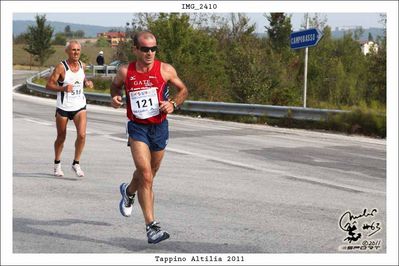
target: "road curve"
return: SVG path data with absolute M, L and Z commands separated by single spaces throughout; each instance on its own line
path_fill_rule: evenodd
M 139 205 L 135 204 L 132 217 L 126 218 L 120 215 L 118 208 L 120 198 L 118 188 L 119 184 L 130 180 L 134 166 L 126 143 L 125 126 L 125 110 L 115 110 L 109 107 L 88 105 L 88 119 L 87 140 L 81 163 L 87 175 L 83 178 L 76 178 L 70 168 L 75 135 L 74 125 L 70 122 L 62 159 L 65 178 L 52 177 L 53 157 L 53 144 L 56 132 L 54 122 L 55 100 L 13 93 L 13 252 L 18 253 L 330 253 L 345 252 L 340 247 L 349 245 L 347 232 L 339 228 L 339 221 L 348 210 L 355 216 L 376 209 L 372 216 L 357 218 L 358 226 L 357 231 L 362 233 L 362 240 L 382 240 L 382 246 L 376 252 L 385 252 L 386 196 L 386 140 L 302 130 L 277 128 L 264 125 L 252 125 L 173 115 L 169 115 L 170 138 L 163 164 L 154 182 L 156 217 L 171 234 L 171 239 L 156 245 L 148 245 L 145 238 L 144 223 Z M 379 222 L 381 229 L 369 238 L 370 229 L 361 229 L 360 224 Z

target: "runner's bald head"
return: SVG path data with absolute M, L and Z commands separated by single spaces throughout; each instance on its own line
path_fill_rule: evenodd
M 140 41 L 145 40 L 155 40 L 156 42 L 156 38 L 155 36 L 152 32 L 148 31 L 141 31 L 134 35 L 133 40 L 133 45 L 138 48 L 140 47 Z

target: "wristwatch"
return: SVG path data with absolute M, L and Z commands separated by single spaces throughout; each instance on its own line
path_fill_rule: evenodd
M 178 106 L 176 102 L 172 100 L 169 101 L 173 104 L 174 110 L 177 110 L 178 108 Z

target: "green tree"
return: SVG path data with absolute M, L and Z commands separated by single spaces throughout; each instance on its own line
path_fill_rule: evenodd
M 374 42 L 374 39 L 370 31 L 368 34 L 368 39 L 369 43 L 370 41 Z
M 57 33 L 55 36 L 55 37 L 52 43 L 54 45 L 66 45 L 67 40 L 64 34 L 62 33 Z
M 176 69 L 182 79 L 190 89 L 190 98 L 200 100 L 210 99 L 214 101 L 221 100 L 229 100 L 226 83 L 227 81 L 222 59 L 218 51 L 217 40 L 205 31 L 199 28 L 194 28 L 190 23 L 190 18 L 187 14 L 167 13 L 161 13 L 155 18 L 152 16 L 141 16 L 142 21 L 134 27 L 138 29 L 145 26 L 157 36 L 157 42 L 160 49 L 158 54 L 158 58 L 173 65 Z
M 364 32 L 364 29 L 360 26 L 361 27 L 356 27 L 353 34 L 353 38 L 358 41 L 358 39 L 359 41 Z
M 127 62 L 131 61 L 135 59 L 135 57 L 132 52 L 132 43 L 129 39 L 129 41 L 122 42 L 124 41 L 119 42 L 116 48 L 116 52 L 114 54 L 112 58 L 112 60 L 119 60 L 123 62 Z
M 367 78 L 366 99 L 369 104 L 374 101 L 384 105 L 386 104 L 386 70 L 387 66 L 386 61 L 386 14 L 380 14 L 381 19 L 380 22 L 384 28 L 383 34 L 378 43 L 378 51 L 372 51 L 367 57 L 368 73 Z
M 297 51 L 293 51 L 290 47 L 290 35 L 292 30 L 291 17 L 287 16 L 283 13 L 271 13 L 268 15 L 264 15 L 269 22 L 269 26 L 265 27 L 268 37 L 265 41 L 266 46 L 265 49 L 267 56 L 264 60 L 268 64 L 264 64 L 263 68 L 266 68 L 269 82 L 269 87 L 267 95 L 267 103 L 275 105 L 298 105 L 300 100 L 300 90 L 298 89 L 302 87 L 302 81 L 299 86 L 297 79 L 298 71 L 300 68 L 299 56 Z
M 73 35 L 73 33 L 72 33 L 70 25 L 67 25 L 64 29 L 64 34 L 67 38 L 71 38 Z
M 352 33 L 346 33 L 342 39 L 338 41 L 337 52 L 339 51 L 341 61 L 345 69 L 346 76 L 345 81 L 345 86 L 341 89 L 345 90 L 341 93 L 341 103 L 343 104 L 352 105 L 358 103 L 361 96 L 364 92 L 364 87 L 362 84 L 365 80 L 366 62 L 366 58 L 361 52 L 358 40 L 352 38 Z
M 230 93 L 233 101 L 243 103 L 266 103 L 268 97 L 267 96 L 270 91 L 270 76 L 267 72 L 267 68 L 264 63 L 266 60 L 261 41 L 255 34 L 255 25 L 251 24 L 248 17 L 240 13 L 238 14 L 232 14 L 230 20 L 230 24 L 227 30 L 228 40 L 224 49 L 226 54 L 225 61 L 225 70 L 228 76 Z
M 262 64 L 263 74 L 268 83 L 268 90 L 266 94 L 267 98 L 262 101 L 262 103 L 277 105 L 300 105 L 301 95 L 303 84 L 303 76 L 298 71 L 302 68 L 299 67 L 303 64 L 298 55 L 293 55 L 292 57 L 283 59 L 284 55 L 270 47 L 267 47 L 261 51 L 263 55 Z M 299 75 L 301 78 L 300 82 L 297 80 Z
M 36 14 L 36 26 L 29 26 L 27 32 L 27 45 L 24 49 L 33 56 L 34 60 L 39 62 L 41 67 L 44 63 L 55 51 L 51 46 L 51 40 L 54 29 L 50 25 L 46 25 L 46 20 L 45 15 L 41 16 Z
M 73 33 L 74 37 L 79 38 L 83 38 L 85 36 L 85 32 L 82 30 L 77 30 L 74 34 Z
M 290 50 L 290 35 L 292 30 L 291 17 L 284 14 L 286 13 L 270 13 L 270 15 L 265 15 L 265 16 L 269 22 L 269 26 L 265 26 L 268 34 L 270 45 L 275 51 L 281 52 Z
M 308 86 L 308 92 L 309 100 L 313 103 L 312 107 L 319 107 L 324 102 L 328 107 L 337 108 L 341 106 L 349 106 L 359 104 L 364 98 L 365 89 L 367 74 L 366 58 L 361 52 L 359 42 L 353 39 L 353 33 L 349 31 L 345 33 L 343 38 L 334 40 L 331 37 L 331 31 L 329 27 L 324 28 L 324 36 L 318 45 L 309 49 Z
M 110 44 L 107 39 L 108 38 L 101 36 L 103 37 L 99 37 L 97 40 L 96 45 L 98 47 L 109 47 L 110 45 Z
M 86 64 L 90 63 L 89 62 L 89 56 L 87 54 L 83 53 L 81 53 L 80 57 L 80 61 L 81 61 Z

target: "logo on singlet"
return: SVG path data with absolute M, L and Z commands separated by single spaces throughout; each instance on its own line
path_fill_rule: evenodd
M 141 86 L 152 87 L 153 85 L 153 83 L 149 80 L 143 80 L 141 81 L 134 81 L 133 84 L 135 86 Z

